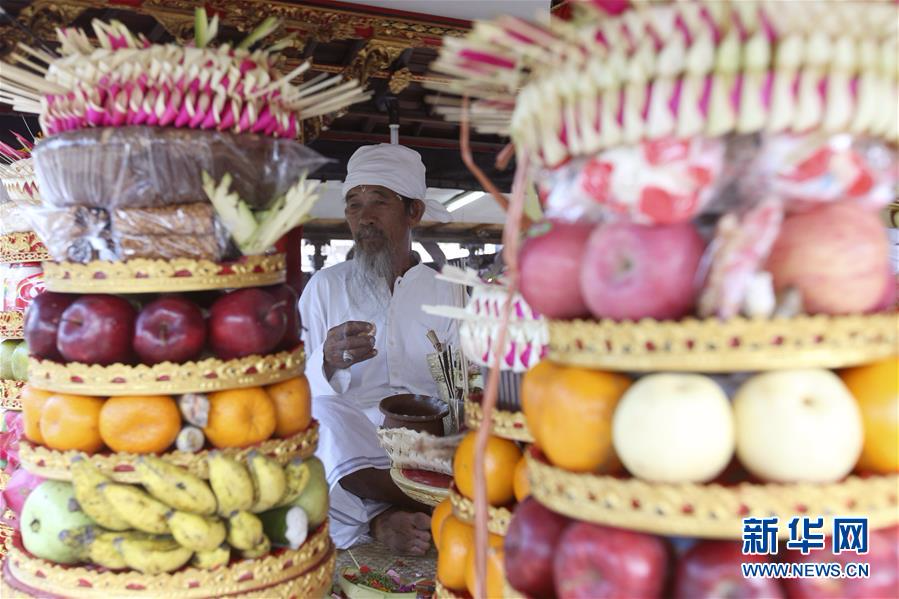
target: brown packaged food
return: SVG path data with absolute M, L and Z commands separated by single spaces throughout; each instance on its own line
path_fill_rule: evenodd
M 173 259 L 177 258 L 204 259 L 215 261 L 220 261 L 225 253 L 216 235 L 153 235 L 123 236 L 117 235 L 116 239 L 121 259 L 145 258 L 150 259 Z
M 213 235 L 215 231 L 215 213 L 211 204 L 206 202 L 195 203 L 155 208 L 140 208 L 130 209 L 120 208 L 112 210 L 112 224 L 117 236 L 160 235 L 164 236 L 185 235 Z

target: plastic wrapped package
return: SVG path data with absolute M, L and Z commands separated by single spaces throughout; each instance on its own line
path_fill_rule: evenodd
M 43 240 L 54 260 L 85 263 L 94 260 L 123 260 L 135 258 L 160 259 L 189 258 L 219 261 L 229 256 L 230 243 L 228 233 L 220 223 L 211 204 L 207 202 L 149 208 L 118 208 L 110 209 L 82 206 L 63 208 L 46 208 L 32 212 L 32 221 L 38 234 Z
M 5 235 L 10 233 L 25 232 L 31 230 L 31 225 L 28 217 L 26 207 L 22 204 L 17 202 L 9 201 L 4 203 L 0 203 L 0 235 Z
M 740 181 L 741 194 L 751 200 L 769 197 L 777 197 L 785 201 L 788 212 L 799 211 L 826 202 L 850 200 L 864 203 L 874 210 L 880 209 L 893 199 L 899 166 L 895 151 L 880 141 L 861 138 L 847 134 L 830 135 L 824 134 L 795 135 L 791 134 L 762 135 L 760 148 Z
M 623 219 L 643 224 L 670 224 L 688 221 L 698 215 L 715 195 L 724 166 L 727 143 L 721 139 L 692 138 L 684 140 L 666 139 L 647 141 L 634 145 L 605 150 L 592 157 L 574 160 L 550 171 L 543 172 L 538 178 L 546 216 L 570 221 L 589 220 Z
M 34 298 L 44 291 L 44 283 L 42 267 L 39 262 L 21 263 L 9 265 L 3 273 L 3 311 L 19 310 L 25 310 Z
M 39 142 L 33 152 L 42 199 L 48 205 L 57 207 L 90 206 L 112 209 L 120 207 L 143 208 L 195 203 L 206 198 L 202 185 L 202 172 L 208 172 L 216 182 L 228 173 L 233 178 L 232 189 L 254 209 L 262 209 L 296 182 L 304 171 L 312 172 L 328 160 L 296 141 L 258 135 L 166 128 L 133 126 L 129 127 L 78 130 L 53 136 Z

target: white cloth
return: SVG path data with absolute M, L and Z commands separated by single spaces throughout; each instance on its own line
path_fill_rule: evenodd
M 427 198 L 426 170 L 419 153 L 412 149 L 401 145 L 384 143 L 375 145 L 362 146 L 352 155 L 347 164 L 347 175 L 342 188 L 342 194 L 345 198 L 350 189 L 360 185 L 379 185 L 387 188 L 404 197 L 422 200 L 426 206 L 422 221 L 451 222 L 452 217 L 443 204 L 436 200 Z
M 382 398 L 401 393 L 415 393 L 438 397 L 437 387 L 430 374 L 426 356 L 434 351 L 426 336 L 427 330 L 434 330 L 440 339 L 457 344 L 458 333 L 456 321 L 426 314 L 420 309 L 423 304 L 464 306 L 464 291 L 459 287 L 436 279 L 436 272 L 420 263 L 396 279 L 386 312 L 370 295 L 359 290 L 352 278 L 352 263 L 348 261 L 318 272 L 307 283 L 299 302 L 307 354 L 306 373 L 313 394 L 313 415 L 320 423 L 320 437 L 317 454 L 324 464 L 331 495 L 332 538 L 339 549 L 351 546 L 368 534 L 368 524 L 373 517 L 387 508 L 387 504 L 362 499 L 344 490 L 339 484 L 341 478 L 366 468 L 388 469 L 391 462 L 377 440 L 377 428 L 384 421 L 378 407 Z M 374 358 L 335 372 L 331 380 L 326 379 L 323 368 L 323 345 L 329 329 L 351 320 L 370 322 L 376 326 L 375 348 L 379 351 Z

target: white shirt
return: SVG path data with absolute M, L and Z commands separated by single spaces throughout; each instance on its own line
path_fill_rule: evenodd
M 307 283 L 300 300 L 301 323 L 304 328 L 303 338 L 307 354 L 306 373 L 313 396 L 340 395 L 357 403 L 363 409 L 377 406 L 381 399 L 397 393 L 416 393 L 437 397 L 438 393 L 427 363 L 427 355 L 436 351 L 426 336 L 428 330 L 434 330 L 441 341 L 457 344 L 457 324 L 454 320 L 425 314 L 420 307 L 425 304 L 444 305 L 464 305 L 463 292 L 460 287 L 436 279 L 436 272 L 423 264 L 414 266 L 396 279 L 386 312 L 378 301 L 359 292 L 351 280 L 352 264 L 348 261 L 317 272 Z M 330 381 L 325 378 L 323 367 L 323 345 L 329 329 L 348 321 L 365 321 L 376 325 L 375 357 L 345 369 L 336 370 Z

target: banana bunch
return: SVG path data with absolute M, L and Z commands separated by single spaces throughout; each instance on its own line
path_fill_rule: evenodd
M 284 467 L 276 461 L 254 450 L 247 456 L 245 464 L 238 460 L 218 452 L 212 453 L 208 460 L 210 485 L 217 500 L 218 516 L 228 518 L 236 511 L 247 511 L 253 513 L 258 513 L 290 504 L 301 495 L 309 481 L 311 473 L 307 464 L 301 460 L 294 460 Z
M 90 525 L 62 531 L 59 536 L 60 540 L 68 546 L 78 550 L 83 559 L 110 569 L 119 569 L 130 568 L 146 574 L 161 574 L 179 569 L 192 557 L 194 552 L 182 546 L 170 536 L 162 535 L 152 535 L 137 531 L 107 531 L 97 526 Z
M 290 547 L 305 539 L 305 527 L 292 504 L 303 492 L 312 476 L 307 462 L 296 458 L 285 466 L 254 450 L 242 461 L 215 451 L 208 459 L 209 481 L 205 481 L 184 469 L 152 456 L 141 456 L 136 469 L 141 485 L 117 483 L 106 476 L 87 459 L 75 458 L 70 466 L 76 499 L 96 524 L 63 531 L 60 540 L 76 550 L 84 560 L 111 569 L 131 568 L 149 574 L 174 571 L 189 561 L 196 567 L 210 569 L 229 563 L 232 547 L 244 558 L 257 558 L 270 552 L 273 540 L 265 533 L 272 530 L 278 545 L 286 544 L 283 538 L 289 521 L 291 531 L 302 529 L 302 535 L 290 534 Z

